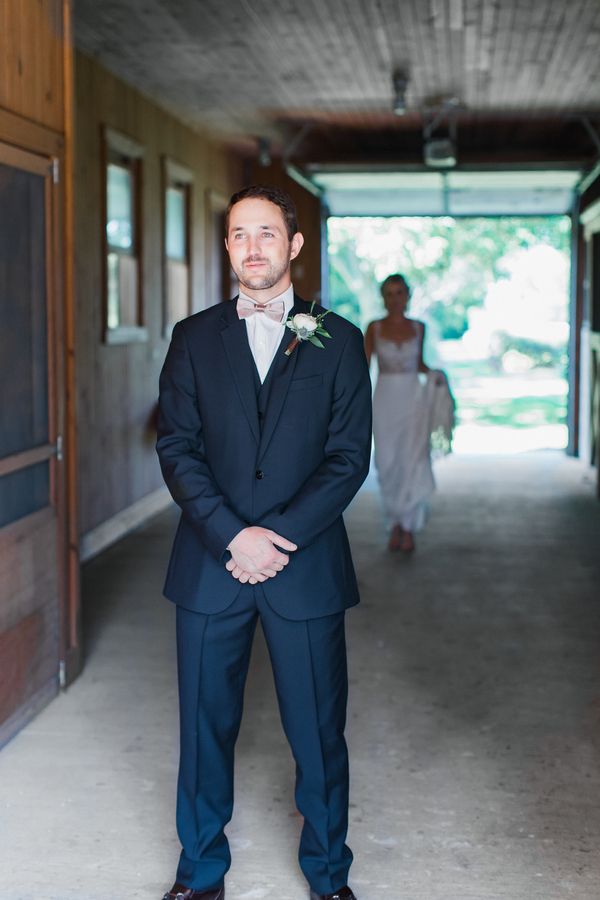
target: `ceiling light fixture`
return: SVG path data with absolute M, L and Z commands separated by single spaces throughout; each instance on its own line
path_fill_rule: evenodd
M 261 167 L 270 167 L 272 160 L 270 143 L 269 138 L 257 137 L 258 162 Z
M 426 120 L 423 127 L 423 147 L 424 161 L 426 165 L 433 168 L 446 169 L 453 168 L 457 163 L 457 133 L 456 114 L 460 107 L 460 103 L 456 97 L 439 98 L 437 109 L 432 106 L 428 111 Z
M 397 68 L 393 73 L 392 77 L 393 91 L 393 111 L 395 115 L 402 116 L 406 114 L 407 108 L 406 92 L 409 84 L 409 77 L 406 71 Z
M 424 162 L 427 166 L 435 168 L 453 168 L 457 163 L 455 143 L 448 137 L 443 138 L 431 139 L 424 142 Z

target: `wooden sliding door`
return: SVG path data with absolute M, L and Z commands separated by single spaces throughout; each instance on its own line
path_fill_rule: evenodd
M 58 690 L 63 627 L 65 536 L 65 490 L 62 472 L 61 433 L 64 418 L 62 349 L 61 256 L 55 160 L 0 143 L 0 658 L 3 673 L 0 682 L 0 743 L 9 737 Z

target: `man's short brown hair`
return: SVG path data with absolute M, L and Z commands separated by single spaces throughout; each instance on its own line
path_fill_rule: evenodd
M 288 238 L 291 242 L 293 237 L 298 231 L 298 225 L 296 208 L 294 202 L 289 194 L 283 190 L 273 185 L 251 185 L 233 194 L 228 204 L 225 215 L 225 235 L 228 236 L 230 212 L 234 205 L 245 199 L 252 198 L 266 199 L 281 209 L 286 227 Z

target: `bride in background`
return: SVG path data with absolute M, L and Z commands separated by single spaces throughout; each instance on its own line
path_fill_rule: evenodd
M 386 318 L 370 323 L 365 335 L 365 348 L 369 364 L 373 355 L 377 358 L 379 372 L 373 400 L 373 421 L 376 465 L 384 509 L 390 533 L 388 548 L 409 553 L 415 549 L 414 535 L 425 523 L 429 500 L 435 485 L 431 462 L 431 437 L 433 432 L 443 430 L 449 450 L 454 419 L 454 404 L 444 372 L 430 370 L 423 360 L 425 325 L 406 316 L 410 292 L 406 279 L 399 273 L 387 277 L 380 286 L 387 313 Z M 427 376 L 419 378 L 419 372 Z

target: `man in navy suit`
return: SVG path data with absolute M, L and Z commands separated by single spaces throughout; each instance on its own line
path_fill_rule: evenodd
M 261 620 L 272 663 L 282 723 L 296 763 L 296 804 L 304 820 L 299 852 L 300 865 L 309 884 L 311 900 L 356 900 L 347 883 L 352 854 L 345 842 L 348 816 L 348 760 L 344 734 L 347 692 L 344 610 L 360 600 L 342 514 L 367 475 L 371 448 L 371 390 L 361 331 L 331 311 L 323 322 L 330 336 L 320 347 L 306 339 L 290 347 L 294 334 L 285 326 L 290 317 L 311 315 L 311 307 L 293 292 L 289 265 L 303 247 L 292 198 L 273 186 L 250 186 L 231 197 L 226 216 L 226 246 L 240 285 L 239 297 L 207 309 L 176 324 L 161 376 L 157 449 L 165 481 L 182 512 L 167 573 L 165 595 L 176 604 L 181 752 L 177 799 L 177 828 L 183 846 L 175 884 L 162 900 L 225 900 L 224 878 L 231 861 L 224 829 L 232 816 L 234 748 L 241 720 L 244 686 L 256 622 Z M 312 319 L 300 318 L 305 337 L 315 328 Z M 317 306 L 313 317 L 326 312 Z

